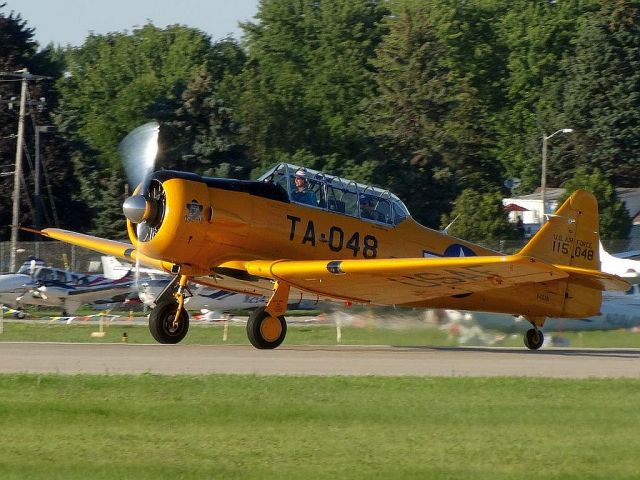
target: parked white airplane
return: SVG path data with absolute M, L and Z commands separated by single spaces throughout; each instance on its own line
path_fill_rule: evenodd
M 261 296 L 254 296 L 217 289 L 199 285 L 191 289 L 191 296 L 187 295 L 185 299 L 185 307 L 192 311 L 204 311 L 226 312 L 234 310 L 252 309 L 266 305 L 268 298 Z M 138 292 L 140 300 L 150 307 L 154 307 L 154 301 L 157 297 L 168 284 L 170 279 L 166 277 L 162 279 L 151 279 L 141 281 Z M 289 297 L 288 306 L 293 309 L 309 310 L 317 307 L 317 302 Z
M 237 309 L 245 309 L 254 308 L 266 305 L 267 299 L 261 296 L 253 296 L 220 290 L 204 286 L 198 286 L 190 290 L 192 295 L 185 298 L 185 306 L 188 310 L 197 311 L 207 310 L 226 311 Z M 140 300 L 150 307 L 154 306 L 154 301 L 160 293 L 168 284 L 170 280 L 166 275 L 164 279 L 150 279 L 141 281 L 139 288 L 139 296 Z
M 626 259 L 627 253 L 623 253 L 612 255 L 607 252 L 600 242 L 600 254 L 601 270 L 604 272 L 611 273 L 619 276 L 631 283 L 640 283 L 640 261 L 627 258 Z M 627 252 L 631 254 L 636 252 Z
M 98 276 L 82 274 L 45 266 L 44 261 L 34 258 L 29 258 L 21 267 L 17 273 L 0 275 L 0 303 L 15 306 L 19 308 L 25 305 L 41 305 L 61 308 L 64 315 L 72 314 L 83 304 L 133 291 L 135 287 L 132 273 L 128 274 L 119 279 L 113 280 Z
M 105 278 L 113 280 L 121 278 L 132 270 L 135 274 L 136 267 L 140 276 L 154 278 L 167 278 L 167 274 L 158 270 L 147 268 L 141 266 L 137 267 L 131 264 L 123 264 L 115 256 L 101 256 L 101 260 L 103 268 L 103 273 Z
M 185 307 L 192 311 L 210 311 L 223 312 L 234 310 L 252 309 L 266 305 L 268 298 L 261 296 L 254 296 L 221 290 L 201 285 L 197 285 L 191 288 L 191 296 L 185 297 Z M 138 294 L 141 301 L 150 307 L 154 307 L 154 301 L 162 291 L 169 283 L 170 277 L 164 273 L 157 270 L 145 268 L 140 268 L 139 273 L 142 277 L 139 283 Z M 132 265 L 123 264 L 113 256 L 101 256 L 105 277 L 112 278 L 136 268 Z M 303 309 L 315 308 L 316 302 L 306 301 L 302 303 L 296 299 L 290 299 L 290 305 L 296 305 Z

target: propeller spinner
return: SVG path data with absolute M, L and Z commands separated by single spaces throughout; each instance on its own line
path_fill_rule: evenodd
M 138 194 L 127 198 L 123 204 L 123 211 L 126 217 L 132 222 L 138 224 L 150 219 L 154 215 L 155 205 L 148 198 L 143 195 Z

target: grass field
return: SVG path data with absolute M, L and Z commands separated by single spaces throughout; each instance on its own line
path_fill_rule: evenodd
M 0 479 L 105 479 L 124 478 L 147 479 L 209 478 L 266 479 L 406 478 L 423 479 L 637 479 L 640 471 L 640 417 L 637 412 L 640 401 L 640 380 L 573 380 L 446 378 L 358 378 L 225 376 L 172 377 L 145 375 L 134 377 L 0 375 L 0 427 L 2 434 L 0 457 Z
M 105 328 L 105 336 L 100 338 L 91 337 L 91 333 L 98 331 L 98 326 L 81 322 L 69 324 L 59 324 L 25 323 L 4 323 L 4 333 L 0 335 L 0 341 L 39 341 L 112 343 L 121 341 L 123 333 L 127 332 L 128 343 L 155 343 L 146 326 L 142 325 L 137 326 L 113 324 Z M 447 332 L 434 328 L 412 328 L 394 329 L 374 327 L 342 327 L 342 344 L 417 346 L 457 346 L 457 339 L 449 337 Z M 618 331 L 565 333 L 564 337 L 569 340 L 569 347 L 579 347 L 640 348 L 640 333 L 623 330 Z M 336 330 L 334 325 L 290 325 L 285 344 L 326 345 L 336 345 Z M 187 344 L 223 344 L 223 326 L 219 324 L 215 325 L 202 325 L 194 324 L 183 342 Z M 227 344 L 248 344 L 245 327 L 240 325 L 229 325 Z M 510 335 L 493 344 L 497 346 L 523 347 L 522 335 Z
M 640 477 L 640 380 L 562 380 L 518 378 L 263 377 L 255 376 L 72 376 L 0 374 L 0 479 L 190 479 L 194 478 L 249 479 L 521 479 L 636 479 Z M 91 337 L 98 325 L 68 324 L 5 323 L 1 341 L 119 342 L 125 330 L 131 343 L 153 343 L 146 326 L 110 325 L 102 338 Z M 342 327 L 343 344 L 450 345 L 457 343 L 444 332 L 434 328 L 399 329 Z M 640 347 L 640 334 L 625 331 L 566 334 L 573 347 Z M 336 331 L 333 325 L 291 325 L 287 338 L 287 344 L 336 344 Z M 194 325 L 184 343 L 222 344 L 223 326 Z M 248 344 L 244 326 L 231 325 L 227 343 Z M 502 342 L 504 346 L 522 346 L 519 335 Z

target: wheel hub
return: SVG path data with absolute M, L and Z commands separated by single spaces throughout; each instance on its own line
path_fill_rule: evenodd
M 273 342 L 278 339 L 282 332 L 282 327 L 279 319 L 275 317 L 271 316 L 267 316 L 262 322 L 260 326 L 260 331 L 262 336 L 265 340 L 269 342 Z
M 169 315 L 166 320 L 166 324 L 168 333 L 173 334 L 175 333 L 179 330 L 180 326 L 180 322 L 178 316 L 179 315 L 174 314 L 173 315 Z

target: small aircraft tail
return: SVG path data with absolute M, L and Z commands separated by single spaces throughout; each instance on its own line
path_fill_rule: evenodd
M 120 262 L 113 256 L 101 256 L 101 259 L 103 267 L 103 273 L 105 278 L 114 280 L 119 279 L 123 276 L 123 269 L 124 265 Z
M 576 190 L 555 213 L 549 216 L 548 220 L 530 241 L 518 254 L 533 257 L 555 265 L 563 265 L 591 270 L 600 270 L 599 249 L 599 219 L 597 201 L 591 193 L 585 190 Z
M 559 310 L 556 316 L 567 317 L 590 316 L 599 313 L 603 291 L 608 289 L 619 290 L 628 288 L 627 284 L 616 276 L 601 272 L 599 253 L 599 220 L 597 200 L 591 193 L 585 190 L 576 190 L 558 209 L 518 254 L 537 259 L 556 266 L 568 274 L 568 278 L 547 283 L 539 293 L 538 298 L 547 299 L 554 298 L 560 303 L 555 305 Z

